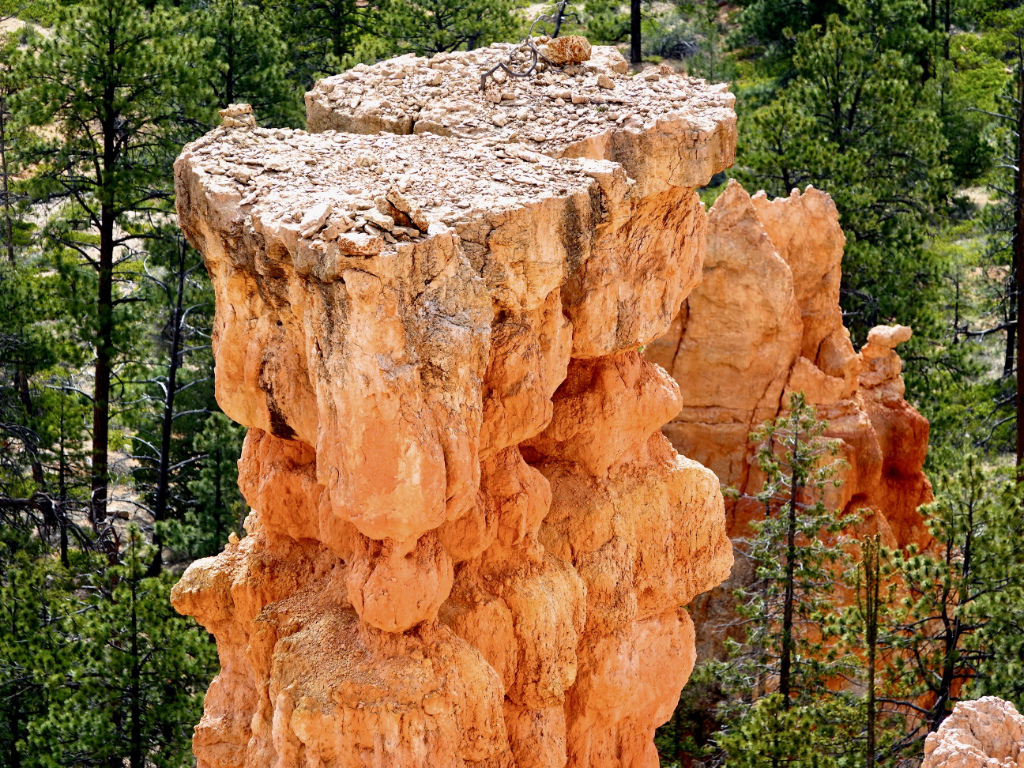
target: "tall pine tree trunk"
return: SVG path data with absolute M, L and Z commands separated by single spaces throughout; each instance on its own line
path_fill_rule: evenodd
M 142 742 L 141 667 L 139 640 L 139 631 L 137 611 L 138 589 L 137 556 L 132 551 L 131 588 L 131 649 L 132 659 L 130 689 L 130 749 L 129 758 L 130 768 L 146 768 L 144 760 L 144 751 Z
M 1019 48 L 1017 65 L 1016 144 L 1016 166 L 1014 182 L 1015 204 L 1013 234 L 1013 271 L 1015 275 L 1015 293 L 1016 317 L 1018 325 L 1024 317 L 1024 53 Z M 1016 405 L 1016 447 L 1017 475 L 1018 482 L 1024 481 L 1024 405 L 1024 366 L 1020 365 L 1024 357 L 1024 335 L 1017 327 L 1016 332 L 1016 384 L 1017 388 Z
M 876 676 L 878 621 L 878 611 L 880 596 L 880 541 L 877 535 L 865 540 L 863 547 L 863 561 L 865 577 L 865 637 L 867 670 L 866 701 L 866 768 L 876 768 Z
M 236 70 L 235 63 L 235 13 L 236 7 L 233 2 L 230 6 L 229 29 L 227 36 L 225 48 L 225 56 L 227 64 L 227 70 L 225 74 L 225 108 L 234 102 Z
M 796 515 L 797 506 L 801 490 L 795 470 L 792 476 L 790 494 L 787 507 L 787 546 L 783 616 L 783 626 L 779 689 L 783 699 L 783 706 L 787 711 L 790 705 L 795 589 L 796 531 L 797 522 Z M 791 465 L 795 467 L 800 464 L 799 449 L 799 432 L 794 434 L 793 460 Z
M 179 243 L 179 250 L 177 292 L 172 320 L 173 331 L 161 427 L 161 438 L 156 496 L 154 507 L 154 524 L 153 543 L 156 550 L 148 575 L 157 576 L 162 568 L 162 537 L 158 523 L 165 521 L 169 494 L 169 479 L 171 460 L 171 440 L 173 431 L 174 407 L 177 374 L 181 363 L 180 357 L 183 295 L 185 284 L 185 261 L 186 247 L 184 243 Z
M 13 228 L 13 208 L 11 200 L 10 183 L 10 175 L 8 162 L 7 137 L 7 122 L 8 118 L 6 98 L 0 98 L 0 185 L 0 192 L 2 192 L 4 207 L 4 230 L 5 248 L 8 260 L 14 266 L 15 258 Z
M 1014 375 L 1014 369 L 1016 354 L 1017 292 L 1017 271 L 1016 266 L 1012 264 L 1010 277 L 1006 286 L 1007 294 L 1010 298 L 1007 309 L 1007 328 L 1003 367 L 1003 376 L 1008 378 Z
M 944 26 L 945 34 L 943 40 L 943 46 L 944 59 L 948 62 L 950 59 L 950 50 L 952 26 L 951 19 L 951 0 L 945 0 L 944 19 Z
M 68 470 L 65 441 L 66 430 L 65 421 L 65 407 L 66 389 L 61 388 L 60 421 L 58 481 L 59 506 L 58 513 L 58 521 L 60 528 L 60 555 L 61 563 L 65 568 L 69 567 L 67 516 L 67 504 L 68 500 L 67 483 Z
M 642 60 L 641 19 L 641 0 L 631 0 L 630 27 L 631 62 L 634 64 L 640 64 Z
M 91 514 L 93 527 L 98 530 L 106 520 L 109 494 L 109 472 L 108 457 L 109 439 L 111 367 L 113 355 L 114 301 L 113 293 L 114 235 L 115 216 L 114 203 L 114 191 L 117 148 L 115 130 L 117 116 L 114 109 L 115 89 L 109 85 L 104 89 L 102 178 L 98 179 L 101 197 L 98 270 L 96 355 L 94 373 L 91 498 Z M 113 56 L 113 41 L 108 55 Z
M 92 502 L 91 509 L 93 526 L 98 530 L 106 520 L 109 494 L 109 467 L 108 463 L 111 371 L 113 336 L 113 218 L 105 204 L 102 212 L 97 304 L 98 325 L 95 351 L 92 452 Z

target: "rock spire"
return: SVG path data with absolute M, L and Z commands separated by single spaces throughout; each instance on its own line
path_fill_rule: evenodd
M 709 211 L 707 249 L 702 283 L 690 293 L 668 334 L 646 348 L 645 357 L 668 370 L 680 386 L 684 406 L 663 430 L 677 450 L 713 469 L 723 485 L 736 489 L 741 496 L 726 503 L 729 536 L 739 540 L 749 534 L 748 523 L 763 512 L 753 495 L 764 486 L 748 433 L 784 412 L 791 393 L 802 392 L 829 426 L 826 436 L 837 439 L 846 468 L 840 474 L 841 483 L 825 501 L 833 509 L 849 512 L 872 510 L 863 532 L 878 532 L 888 547 L 928 546 L 931 540 L 917 507 L 931 500 L 931 487 L 922 470 L 927 451 L 929 423 L 905 400 L 901 361 L 894 348 L 912 337 L 909 326 L 874 327 L 859 354 L 853 348 L 839 304 L 842 259 L 845 240 L 831 196 L 812 187 L 770 201 L 763 191 L 752 197 L 733 180 Z M 729 584 L 700 599 L 694 607 L 702 656 L 722 656 L 723 626 L 729 623 L 732 588 L 750 577 L 740 560 Z
M 923 768 L 1024 768 L 1024 719 L 1011 703 L 989 695 L 974 701 L 960 701 L 935 733 L 929 734 L 925 742 Z
M 682 406 L 676 381 L 637 350 L 662 335 L 701 276 L 707 219 L 694 188 L 731 163 L 736 140 L 732 96 L 721 89 L 658 68 L 630 77 L 617 51 L 594 46 L 591 60 L 480 88 L 480 72 L 505 52 L 497 46 L 482 51 L 387 61 L 322 81 L 306 96 L 310 132 L 261 129 L 244 106 L 226 110 L 225 125 L 186 147 L 175 166 L 179 224 L 207 261 L 217 301 L 214 342 L 218 401 L 228 416 L 249 428 L 239 468 L 241 488 L 252 509 L 243 538 L 190 567 L 172 594 L 177 609 L 196 618 L 215 635 L 223 669 L 209 689 L 194 745 L 200 768 L 514 766 L 518 768 L 658 765 L 652 732 L 669 717 L 694 661 L 694 627 L 682 605 L 727 577 L 732 560 L 717 477 L 676 452 L 659 430 Z

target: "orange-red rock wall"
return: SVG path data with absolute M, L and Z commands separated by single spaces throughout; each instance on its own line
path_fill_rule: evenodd
M 844 239 L 835 205 L 828 195 L 813 188 L 770 201 L 763 192 L 752 197 L 732 181 L 710 210 L 703 282 L 689 296 L 668 334 L 646 348 L 645 357 L 668 370 L 680 386 L 684 407 L 663 430 L 677 450 L 711 468 L 724 485 L 737 490 L 740 496 L 726 503 L 729 537 L 741 541 L 761 508 L 752 498 L 764 482 L 756 464 L 749 432 L 783 413 L 792 393 L 802 392 L 828 425 L 827 436 L 837 439 L 846 468 L 826 502 L 833 508 L 849 512 L 871 510 L 866 529 L 881 533 L 887 546 L 928 545 L 930 539 L 917 507 L 931 500 L 931 487 L 922 470 L 928 445 L 928 423 L 906 400 L 896 346 L 910 337 L 911 329 L 900 326 L 877 326 L 858 354 L 842 321 L 839 297 Z M 730 586 L 749 577 L 739 559 L 730 582 L 694 605 L 703 654 L 718 655 L 731 613 L 727 605 Z

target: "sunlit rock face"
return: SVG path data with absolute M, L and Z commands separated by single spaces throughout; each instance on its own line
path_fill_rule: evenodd
M 886 546 L 928 545 L 931 540 L 917 507 L 931 500 L 931 487 L 922 470 L 927 451 L 929 424 L 904 398 L 901 361 L 894 348 L 911 337 L 911 329 L 902 325 L 874 327 L 859 354 L 854 350 L 839 307 L 842 256 L 845 240 L 831 196 L 811 187 L 771 201 L 762 191 L 752 197 L 736 182 L 731 182 L 709 212 L 707 249 L 701 285 L 691 292 L 667 334 L 646 348 L 645 357 L 669 371 L 680 387 L 684 407 L 663 430 L 676 450 L 712 469 L 723 485 L 736 489 L 741 495 L 727 504 L 727 526 L 730 537 L 738 540 L 748 535 L 750 521 L 762 514 L 762 506 L 751 497 L 764 486 L 748 433 L 784 413 L 792 393 L 801 392 L 829 426 L 826 435 L 839 441 L 840 455 L 846 465 L 826 504 L 841 511 L 871 510 L 862 531 L 881 534 Z M 701 656 L 721 656 L 724 626 L 730 624 L 731 588 L 750 575 L 738 566 L 729 584 L 700 599 L 692 608 L 698 625 Z
M 923 768 L 1019 768 L 1024 765 L 1024 719 L 1011 703 L 995 697 L 983 697 L 977 700 L 959 702 L 935 733 L 929 734 L 925 742 Z
M 499 47 L 426 59 L 405 56 L 322 81 L 306 96 L 310 132 L 260 129 L 242 104 L 225 111 L 225 125 L 186 147 L 175 166 L 179 225 L 205 258 L 218 302 L 214 340 L 218 400 L 227 415 L 248 427 L 238 484 L 252 508 L 245 537 L 190 567 L 172 595 L 177 610 L 194 616 L 216 636 L 223 669 L 211 686 L 193 745 L 202 768 L 330 766 L 657 766 L 652 733 L 671 713 L 695 660 L 694 627 L 683 606 L 727 577 L 733 559 L 718 480 L 710 470 L 675 452 L 660 430 L 682 406 L 677 382 L 639 350 L 661 336 L 701 277 L 708 219 L 694 189 L 732 162 L 735 145 L 733 98 L 723 89 L 655 68 L 632 78 L 613 48 L 547 44 L 570 65 L 480 87 L 480 74 L 505 53 Z

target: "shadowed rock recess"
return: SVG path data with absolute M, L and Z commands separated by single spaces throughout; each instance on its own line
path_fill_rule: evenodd
M 201 768 L 332 766 L 657 766 L 653 729 L 668 718 L 694 663 L 694 628 L 682 605 L 727 577 L 732 560 L 718 480 L 710 470 L 676 453 L 659 429 L 682 407 L 677 384 L 637 350 L 666 333 L 683 300 L 700 280 L 707 219 L 694 189 L 733 161 L 735 142 L 734 98 L 723 89 L 656 68 L 628 78 L 624 60 L 612 49 L 595 47 L 589 61 L 480 87 L 480 74 L 506 52 L 497 46 L 468 53 L 395 59 L 321 81 L 306 97 L 311 132 L 260 129 L 244 104 L 224 110 L 225 125 L 186 147 L 175 166 L 179 224 L 206 260 L 216 295 L 215 351 L 217 398 L 227 415 L 249 428 L 240 464 L 240 487 L 252 508 L 243 540 L 233 537 L 221 555 L 193 563 L 173 592 L 175 608 L 196 618 L 216 636 L 223 670 L 211 686 L 193 744 Z

